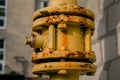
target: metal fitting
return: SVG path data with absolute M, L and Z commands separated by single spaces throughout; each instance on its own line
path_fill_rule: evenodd
M 43 36 L 39 35 L 35 36 L 27 37 L 25 39 L 25 43 L 26 45 L 30 45 L 30 47 L 35 48 L 42 48 L 44 43 L 44 39 Z

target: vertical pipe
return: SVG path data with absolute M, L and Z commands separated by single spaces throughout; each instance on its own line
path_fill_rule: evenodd
M 63 5 L 77 5 L 77 0 L 50 0 L 50 6 L 54 6 Z
M 91 51 L 91 29 L 90 28 L 86 28 L 85 33 L 85 50 L 86 52 Z
M 71 50 L 80 51 L 84 51 L 84 36 L 83 29 L 78 26 L 70 25 L 69 26 L 68 31 L 68 35 L 67 33 L 68 37 L 69 41 L 68 39 L 69 45 L 69 49 Z
M 79 75 L 73 74 L 65 74 L 59 75 L 61 74 L 56 74 L 54 75 L 50 75 L 50 80 L 79 80 Z
M 55 29 L 54 25 L 49 25 L 49 34 L 48 38 L 49 36 L 48 41 L 49 39 L 48 43 L 49 41 L 48 47 L 51 49 L 55 49 Z

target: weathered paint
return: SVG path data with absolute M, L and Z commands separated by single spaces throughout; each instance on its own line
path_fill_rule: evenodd
M 49 25 L 49 31 L 48 35 L 49 39 L 48 37 L 49 44 L 48 42 L 49 45 L 47 46 L 51 49 L 55 49 L 55 26 L 53 25 Z
M 35 74 L 41 73 L 45 73 L 48 74 L 46 73 L 50 74 L 48 73 L 53 72 L 57 74 L 59 71 L 60 70 L 66 70 L 66 73 L 64 74 L 70 74 L 74 72 L 79 73 L 79 75 L 82 74 L 83 75 L 82 71 L 83 72 L 85 73 L 83 74 L 88 74 L 89 72 L 94 73 L 96 70 L 96 66 L 94 64 L 83 62 L 74 62 L 71 61 L 67 62 L 51 62 L 45 63 L 35 64 L 33 67 L 32 72 Z
M 69 74 L 65 75 L 67 74 L 61 75 L 55 75 L 57 74 L 50 75 L 50 80 L 79 80 L 79 74 L 74 74 L 76 73 L 72 74 Z
M 73 25 L 69 25 L 68 34 L 67 33 L 69 40 L 68 39 L 69 45 L 69 49 L 71 50 L 80 51 L 84 51 L 84 33 L 83 29 L 78 26 Z
M 33 15 L 33 20 L 34 20 L 41 17 L 50 16 L 51 14 L 54 15 L 63 14 L 70 15 L 74 15 L 83 16 L 89 18 L 93 20 L 95 20 L 95 13 L 94 15 L 93 11 L 89 10 L 88 8 L 82 7 L 75 5 L 70 6 L 72 5 L 64 5 L 62 6 L 48 7 L 37 10 Z
M 77 5 L 77 0 L 50 0 L 50 6 L 54 6 L 63 5 L 69 5 L 67 4 L 72 5 Z
M 26 38 L 25 40 L 25 44 L 29 45 L 34 48 L 42 48 L 43 46 L 44 40 L 43 36 L 38 34 L 39 33 L 36 34 L 35 32 L 35 36 L 33 32 L 33 34 L 34 36 L 30 37 L 31 38 Z
M 49 36 L 48 38 L 49 32 L 48 28 L 44 28 L 42 31 L 42 35 L 44 39 L 43 48 L 44 50 L 44 48 L 49 46 L 48 42 L 49 38 L 48 40 Z
M 96 57 L 94 51 L 91 50 L 91 36 L 92 36 L 95 29 L 95 26 L 94 21 L 95 17 L 94 13 L 90 10 L 86 8 L 78 6 L 77 5 L 77 0 L 50 0 L 50 7 L 48 7 L 41 9 L 37 11 L 33 14 L 33 22 L 32 29 L 34 32 L 34 36 L 26 40 L 26 44 L 34 45 L 30 47 L 36 48 L 35 49 L 32 54 L 32 61 L 34 64 L 32 71 L 33 73 L 39 77 L 43 74 L 47 74 L 50 75 L 50 80 L 79 80 L 79 75 L 94 75 L 96 71 L 96 67 L 93 63 L 96 61 Z
M 92 36 L 91 29 L 90 28 L 86 28 L 85 33 L 85 51 L 87 52 L 91 51 L 91 34 Z
M 61 24 L 63 23 L 59 24 L 58 24 L 57 28 L 58 26 L 57 33 L 57 49 L 60 50 L 64 50 L 68 48 L 68 41 L 67 30 L 68 29 L 62 30 L 68 26 L 65 24 Z
M 52 59 L 50 60 L 55 60 L 55 59 L 60 61 L 62 59 L 67 59 L 72 60 L 70 59 L 80 61 L 82 60 L 92 63 L 96 61 L 96 57 L 94 52 L 93 51 L 89 52 L 75 51 L 66 50 L 62 50 L 54 51 L 55 50 L 51 51 L 51 50 L 46 48 L 46 49 L 41 52 L 34 52 L 32 61 L 35 63 L 39 61 L 40 62 L 43 60 L 47 60 Z
M 93 31 L 95 29 L 95 25 L 93 21 L 91 19 L 80 16 L 70 15 L 59 14 L 61 15 L 55 15 L 51 16 L 43 17 L 36 19 L 33 23 L 33 29 L 37 27 L 42 27 L 41 29 L 42 29 L 44 25 L 44 28 L 46 25 L 46 27 L 51 24 L 55 25 L 61 23 L 61 22 L 64 23 L 78 25 L 80 25 L 80 27 L 90 27 Z

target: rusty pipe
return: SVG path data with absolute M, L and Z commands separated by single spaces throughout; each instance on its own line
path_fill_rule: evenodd
M 44 74 L 46 74 L 50 76 L 50 80 L 79 80 L 79 75 L 94 75 L 96 71 L 96 67 L 93 63 L 95 62 L 96 58 L 95 54 L 94 53 L 91 49 L 91 37 L 95 28 L 95 24 L 94 23 L 95 17 L 94 12 L 86 8 L 78 6 L 77 4 L 77 0 L 50 0 L 50 7 L 46 7 L 42 9 L 37 10 L 33 15 L 33 23 L 32 27 L 33 33 L 31 37 L 27 38 L 26 37 L 25 43 L 36 49 L 38 51 L 34 51 L 32 55 L 32 61 L 34 64 L 33 68 L 32 69 L 33 74 L 37 75 L 39 77 L 43 75 Z

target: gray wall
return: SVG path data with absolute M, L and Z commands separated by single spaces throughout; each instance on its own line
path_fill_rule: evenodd
M 95 76 L 83 76 L 82 75 L 81 80 L 120 80 L 120 68 L 119 70 L 120 64 L 120 32 L 120 0 L 88 0 L 82 0 L 80 1 L 84 3 L 79 3 L 80 5 L 85 6 L 89 8 L 94 11 L 96 15 L 96 19 L 95 21 L 96 27 L 95 32 L 92 38 L 93 50 L 94 51 L 96 52 L 96 57 L 97 61 L 95 63 L 97 66 L 97 71 Z
M 32 68 L 31 61 L 31 56 L 32 52 L 31 48 L 25 45 L 24 43 L 24 39 L 28 34 L 28 37 L 31 33 L 32 21 L 32 15 L 34 11 L 34 0 L 6 0 L 7 2 L 7 16 L 6 16 L 7 18 L 6 29 L 4 33 L 6 43 L 5 54 L 5 74 L 11 74 L 9 73 L 15 74 L 13 73 L 21 74 L 25 74 L 25 76 L 30 76 L 30 78 L 32 74 L 31 71 L 31 66 Z

